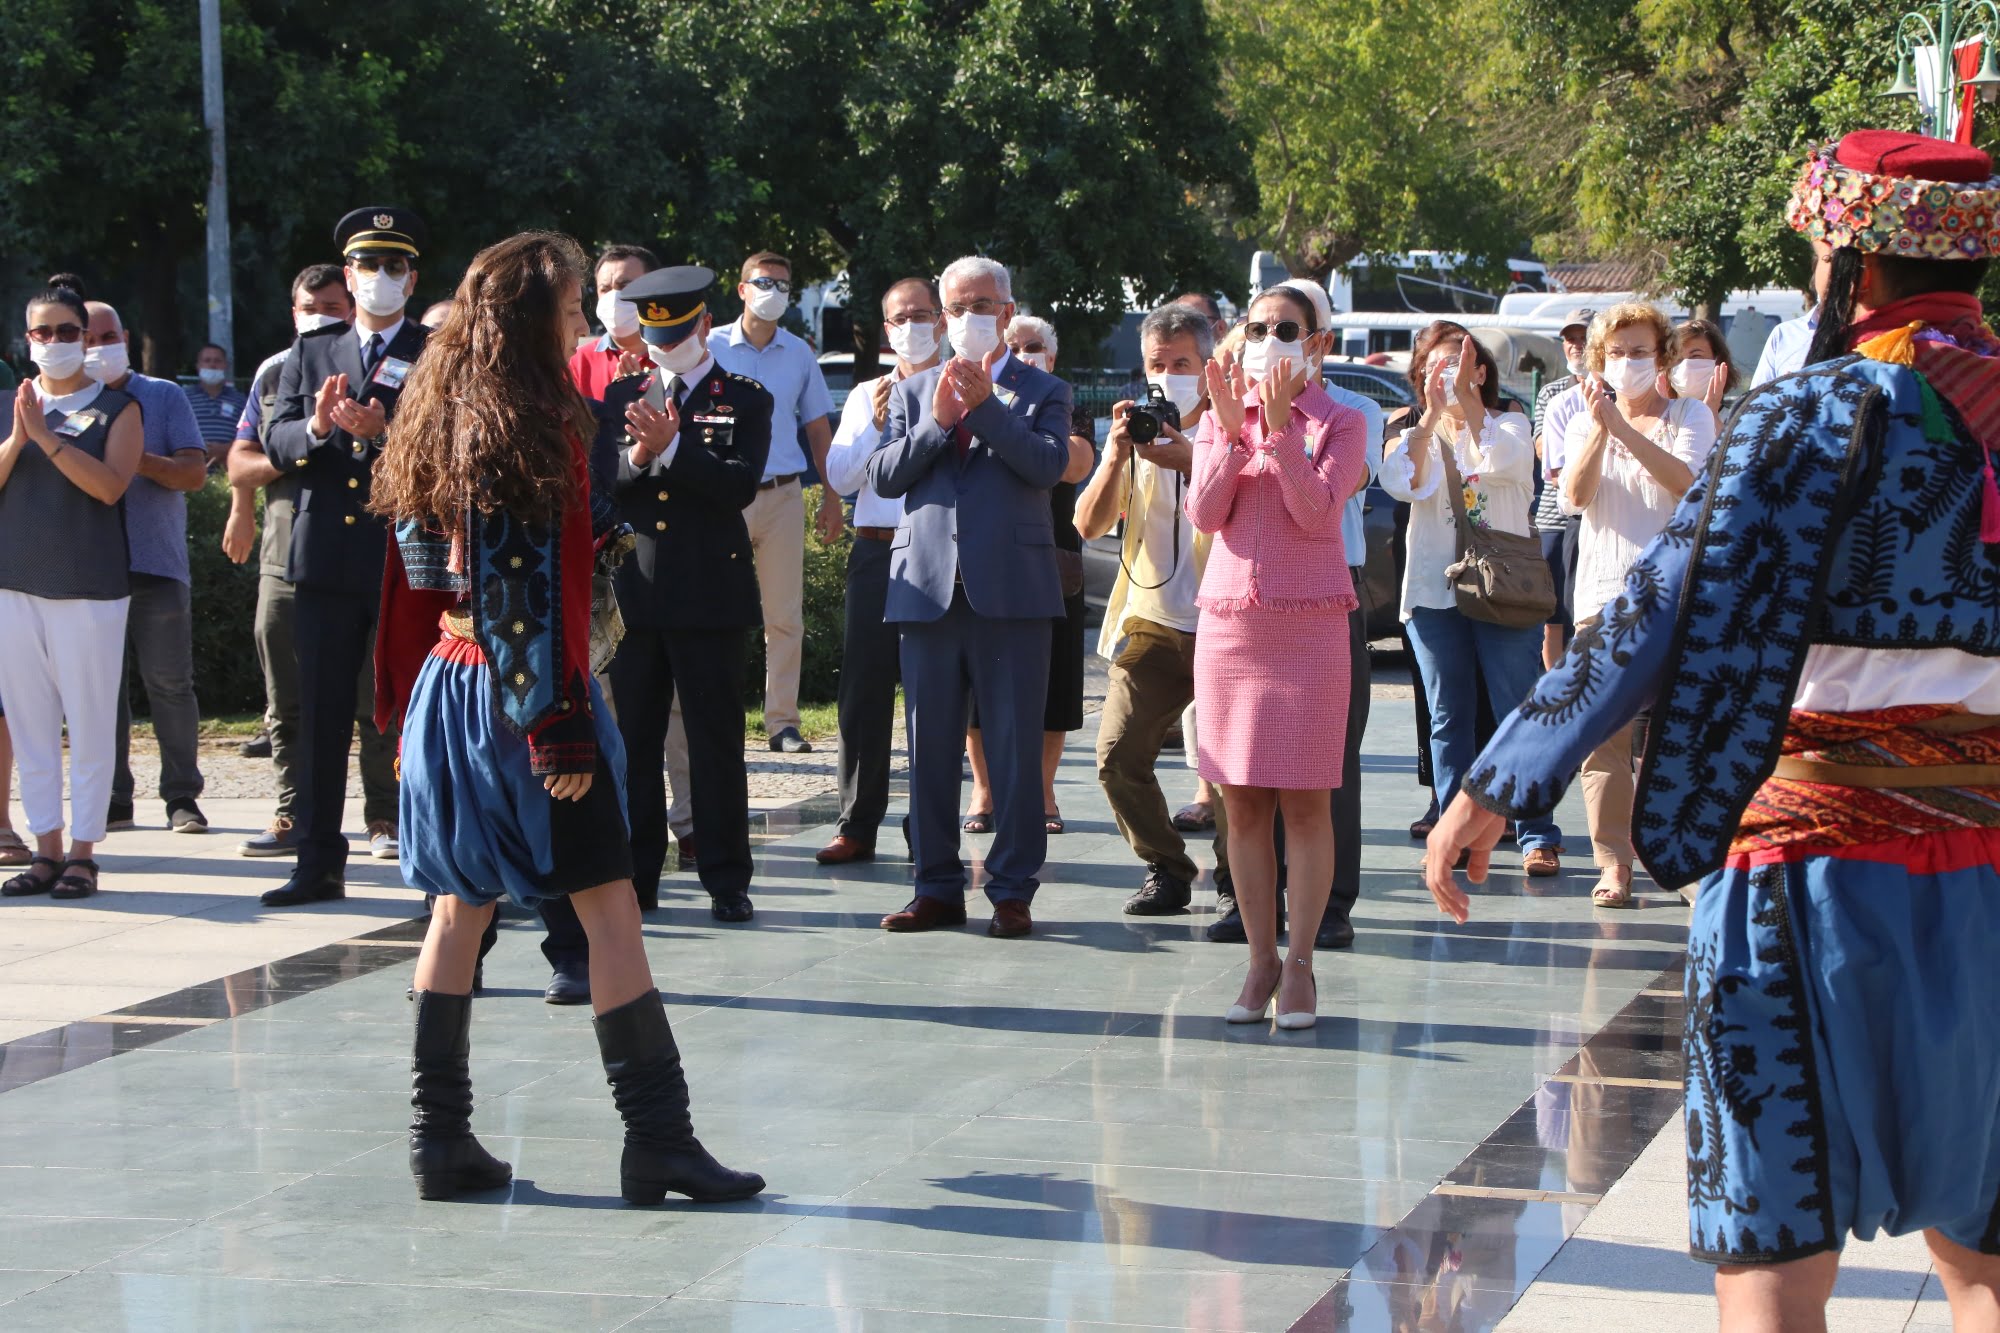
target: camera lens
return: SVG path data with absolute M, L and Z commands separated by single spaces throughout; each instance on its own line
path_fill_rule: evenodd
M 1135 443 L 1150 443 L 1159 435 L 1159 422 L 1154 413 L 1146 409 L 1135 407 L 1128 414 L 1126 422 L 1128 436 Z

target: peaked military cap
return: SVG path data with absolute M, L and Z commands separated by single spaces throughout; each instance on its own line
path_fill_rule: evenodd
M 427 241 L 427 230 L 420 216 L 410 209 L 377 205 L 357 208 L 343 217 L 333 230 L 336 246 L 344 256 L 373 252 L 402 255 L 412 260 L 417 259 Z
M 681 341 L 698 328 L 700 316 L 706 311 L 706 296 L 714 280 L 714 272 L 703 266 L 673 266 L 653 270 L 632 281 L 618 293 L 621 300 L 631 302 L 637 309 L 641 337 L 654 346 L 669 346 Z

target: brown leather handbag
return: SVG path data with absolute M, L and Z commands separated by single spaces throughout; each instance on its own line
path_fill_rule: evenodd
M 1464 484 L 1455 462 L 1454 449 L 1442 439 L 1436 439 L 1456 520 L 1458 559 L 1444 571 L 1454 592 L 1457 609 L 1469 618 L 1516 629 L 1546 623 L 1557 607 L 1555 584 L 1537 537 L 1475 527 L 1469 518 L 1464 497 Z

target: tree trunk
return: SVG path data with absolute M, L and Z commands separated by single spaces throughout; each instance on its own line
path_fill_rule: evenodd
M 1691 304 L 1692 318 L 1713 323 L 1718 320 L 1719 304 L 1713 299 L 1705 298 Z

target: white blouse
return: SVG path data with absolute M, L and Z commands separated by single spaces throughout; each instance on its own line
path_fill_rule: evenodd
M 1606 442 L 1599 485 L 1589 504 L 1578 510 L 1559 485 L 1561 513 L 1581 516 L 1573 606 L 1578 621 L 1597 615 L 1622 592 L 1628 570 L 1644 548 L 1664 529 L 1679 500 L 1657 481 L 1615 435 Z M 1706 404 L 1694 398 L 1670 399 L 1666 413 L 1648 437 L 1699 477 L 1716 441 L 1716 420 Z M 1571 461 L 1579 457 L 1594 421 L 1588 411 L 1572 415 L 1565 430 L 1564 452 Z
M 1407 621 L 1415 609 L 1454 610 L 1457 603 L 1443 571 L 1456 560 L 1458 545 L 1454 508 L 1442 486 L 1444 471 L 1438 449 L 1438 438 L 1451 427 L 1447 418 L 1429 441 L 1430 460 L 1424 485 L 1413 488 L 1414 462 L 1409 450 L 1414 427 L 1403 430 L 1383 460 L 1379 481 L 1391 497 L 1411 503 L 1401 617 Z M 1530 535 L 1535 463 L 1532 430 L 1528 417 L 1520 413 L 1487 413 L 1478 441 L 1457 439 L 1453 456 L 1465 485 L 1465 500 L 1469 518 L 1478 527 L 1520 535 Z
M 1972 713 L 2000 717 L 2000 659 L 1980 657 L 1957 649 L 1881 649 L 1814 644 L 1808 650 L 1793 708 L 1816 712 L 1845 713 L 1930 704 L 1957 705 Z

